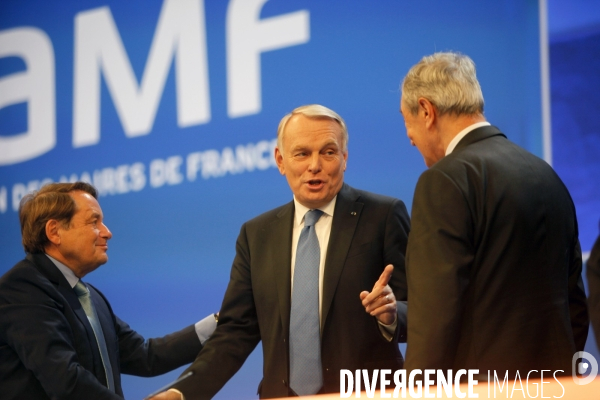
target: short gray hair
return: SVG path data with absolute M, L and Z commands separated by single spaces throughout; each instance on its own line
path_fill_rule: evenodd
M 415 65 L 409 71 L 402 83 L 402 98 L 406 107 L 413 116 L 418 113 L 418 98 L 423 97 L 430 101 L 436 108 L 440 114 L 470 115 L 483 114 L 484 102 L 482 91 L 476 76 L 476 70 L 474 62 L 467 56 L 459 53 L 451 52 L 440 52 L 424 57 Z
M 348 138 L 348 133 L 346 125 L 342 117 L 334 111 L 324 106 L 316 104 L 311 104 L 298 107 L 288 114 L 283 117 L 279 124 L 277 132 L 277 146 L 281 152 L 283 152 L 282 143 L 284 129 L 292 116 L 299 114 L 303 115 L 309 118 L 327 118 L 336 121 L 342 129 L 342 152 L 347 152 Z

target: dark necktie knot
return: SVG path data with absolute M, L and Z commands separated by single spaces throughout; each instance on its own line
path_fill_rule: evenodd
M 85 296 L 89 294 L 89 292 L 87 288 L 83 282 L 79 280 L 77 283 L 73 288 L 77 296 L 80 297 Z
M 318 209 L 308 211 L 305 215 L 305 225 L 303 226 L 307 227 L 314 226 L 318 220 L 319 220 L 323 213 L 324 212 Z

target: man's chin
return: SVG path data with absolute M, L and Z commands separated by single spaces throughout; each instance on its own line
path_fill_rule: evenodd
M 324 206 L 329 203 L 330 199 L 329 201 L 325 196 L 312 196 L 308 195 L 310 196 L 305 196 L 301 199 L 298 199 L 299 202 L 306 207 L 313 209 L 318 208 Z
M 94 266 L 91 266 L 90 271 L 90 272 L 94 270 L 107 263 L 108 261 L 108 257 L 106 254 L 102 257 L 99 257 L 99 258 Z
M 79 278 L 83 278 L 86 275 L 92 272 L 108 261 L 108 257 L 105 258 L 97 261 L 95 264 L 86 266 L 79 271 L 80 275 L 76 274 Z

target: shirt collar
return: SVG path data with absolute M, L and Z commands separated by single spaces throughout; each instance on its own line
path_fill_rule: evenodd
M 482 121 L 484 122 L 479 122 L 471 125 L 465 128 L 455 136 L 449 144 L 446 150 L 445 155 L 451 154 L 459 142 L 469 133 L 475 129 L 483 126 L 487 126 L 491 125 L 488 121 Z
M 57 260 L 47 254 L 45 254 L 54 264 L 61 272 L 64 276 L 72 288 L 76 285 L 79 280 L 79 278 L 75 275 L 73 271 L 64 264 Z
M 305 215 L 311 209 L 303 205 L 299 202 L 297 200 L 294 195 L 295 215 L 295 219 L 297 226 L 302 222 Z M 337 194 L 327 205 L 317 208 L 322 211 L 327 215 L 333 217 L 335 205 L 336 204 Z

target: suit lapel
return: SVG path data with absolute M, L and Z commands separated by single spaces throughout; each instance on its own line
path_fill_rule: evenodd
M 337 196 L 327 253 L 323 281 L 323 291 L 321 319 L 321 335 L 326 321 L 345 262 L 361 213 L 364 204 L 357 201 L 360 196 L 357 192 L 345 183 Z
M 56 285 L 58 290 L 68 303 L 80 321 L 85 326 L 87 333 L 93 335 L 93 331 L 85 313 L 79 301 L 75 292 L 59 269 L 54 264 L 45 254 L 28 254 L 27 256 L 42 273 L 55 285 Z
M 283 326 L 284 337 L 289 337 L 290 310 L 291 304 L 291 259 L 292 237 L 294 214 L 295 207 L 293 201 L 282 208 L 282 210 L 277 214 L 277 218 L 271 222 L 266 243 L 279 251 L 274 252 L 274 259 L 272 263 L 269 263 L 273 269 L 271 276 L 274 276 L 274 284 L 278 291 L 278 300 L 280 315 Z
M 75 292 L 59 269 L 54 264 L 45 254 L 28 254 L 27 257 L 56 287 L 58 291 L 64 298 L 70 307 L 84 327 L 86 332 L 87 340 L 94 355 L 94 375 L 98 377 L 104 377 L 105 375 L 103 366 L 101 362 L 101 358 L 96 341 L 95 335 L 92 327 Z

